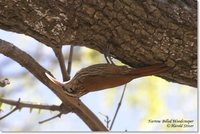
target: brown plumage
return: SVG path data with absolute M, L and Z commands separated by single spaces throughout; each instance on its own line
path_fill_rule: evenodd
M 170 68 L 162 64 L 158 64 L 150 66 L 139 68 L 138 69 L 130 68 L 126 66 L 117 66 L 113 64 L 97 64 L 82 69 L 75 74 L 75 75 L 70 81 L 66 82 L 59 82 L 52 77 L 48 74 L 46 72 L 47 77 L 52 81 L 63 88 L 66 92 L 69 95 L 75 97 L 79 97 L 89 92 L 91 92 L 101 90 L 118 86 L 125 84 L 129 82 L 133 79 L 144 76 L 152 75 L 161 73 L 166 72 Z

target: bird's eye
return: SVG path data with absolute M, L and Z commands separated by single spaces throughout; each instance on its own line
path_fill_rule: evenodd
M 65 89 L 68 91 L 66 92 L 72 93 L 74 91 L 72 90 L 74 89 L 70 88 Z

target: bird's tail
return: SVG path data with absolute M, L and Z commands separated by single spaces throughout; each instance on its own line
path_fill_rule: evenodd
M 144 76 L 153 75 L 159 74 L 169 71 L 171 68 L 163 64 L 155 64 L 155 65 L 144 67 L 132 70 L 131 73 L 131 75 L 135 77 L 135 78 Z

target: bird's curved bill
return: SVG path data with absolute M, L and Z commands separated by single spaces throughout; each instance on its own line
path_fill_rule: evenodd
M 46 71 L 45 74 L 48 78 L 50 80 L 57 85 L 61 87 L 63 87 L 64 83 L 58 81 L 47 73 Z

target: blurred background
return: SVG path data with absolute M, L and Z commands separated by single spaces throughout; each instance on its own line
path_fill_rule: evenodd
M 196 88 L 169 82 L 158 77 L 152 76 L 139 78 L 128 83 L 120 109 L 113 126 L 112 131 L 189 131 L 197 131 L 197 98 L 198 94 Z M 60 105 L 61 101 L 44 85 L 31 74 L 27 70 L 11 59 L 0 54 L 0 79 L 7 78 L 10 80 L 11 84 L 5 87 L 0 87 L 0 95 L 7 99 L 15 100 L 17 101 L 20 97 L 22 102 L 28 102 L 40 104 L 56 105 Z M 39 125 L 38 122 L 56 115 L 59 112 L 53 112 L 49 111 L 24 108 L 17 111 L 0 121 L 0 130 L 3 131 L 90 131 L 90 130 L 79 117 L 72 113 L 66 115 L 62 115 L 61 117 Z M 59 64 L 51 48 L 48 47 L 42 44 L 30 37 L 20 34 L 0 30 L 0 38 L 14 44 L 16 46 L 29 54 L 40 64 L 54 75 L 58 80 L 62 80 Z M 81 99 L 95 114 L 106 126 L 105 120 L 107 115 L 111 121 L 112 120 L 119 102 L 124 86 L 99 91 L 87 94 L 81 97 Z M 73 77 L 81 68 L 100 63 L 107 63 L 103 55 L 97 51 L 83 47 L 77 47 L 74 48 L 71 77 Z M 193 120 L 192 127 L 167 127 L 166 123 L 150 123 L 150 120 L 168 120 Z M 2 104 L 0 108 L 0 117 L 1 117 L 13 109 L 10 105 Z M 63 49 L 66 63 L 67 65 L 70 45 L 66 45 Z M 121 65 L 120 61 L 114 60 L 117 65 Z

